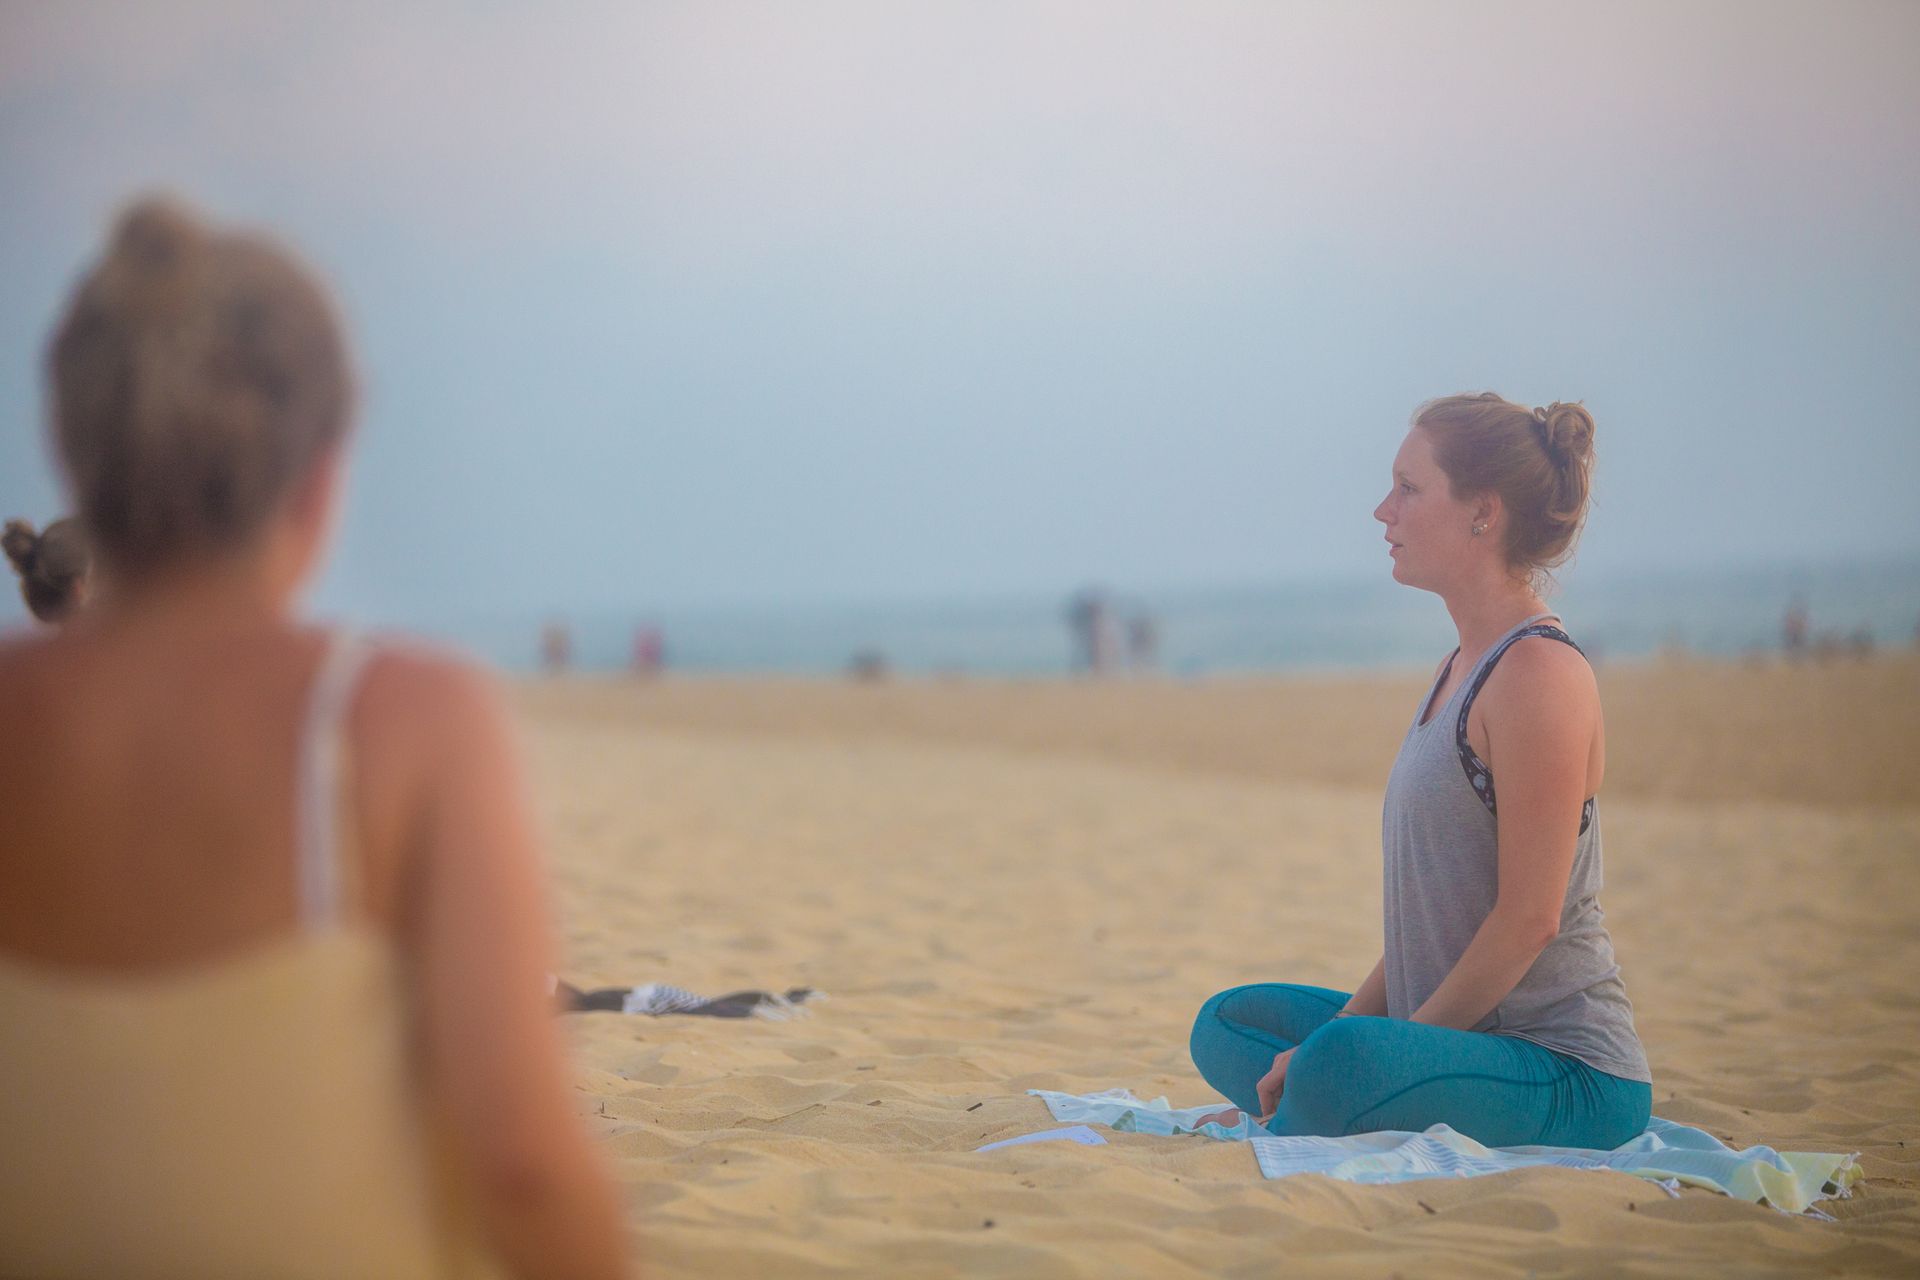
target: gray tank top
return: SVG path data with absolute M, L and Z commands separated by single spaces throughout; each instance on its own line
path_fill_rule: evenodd
M 1539 624 L 1545 613 L 1516 626 L 1491 647 L 1443 706 L 1421 723 L 1445 671 L 1423 702 L 1394 762 L 1383 811 L 1385 971 L 1389 1017 L 1407 1019 L 1429 998 L 1456 963 L 1494 905 L 1497 889 L 1497 835 L 1493 776 L 1467 742 L 1467 712 L 1496 663 L 1514 642 L 1534 634 L 1573 644 L 1563 631 Z M 1581 1060 L 1607 1074 L 1650 1083 L 1651 1077 L 1597 898 L 1602 885 L 1600 825 L 1595 802 L 1586 801 L 1558 932 L 1513 990 L 1472 1030 L 1514 1036 Z

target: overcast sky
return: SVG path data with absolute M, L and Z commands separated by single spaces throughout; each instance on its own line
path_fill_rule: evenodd
M 1430 395 L 1488 387 L 1529 403 L 1584 398 L 1599 422 L 1599 499 L 1578 572 L 1920 554 L 1920 5 L 1908 3 L 1142 4 L 88 4 L 0 3 L 0 514 L 54 515 L 62 501 L 43 437 L 39 357 L 62 296 L 125 196 L 156 183 L 289 237 L 331 278 L 351 322 L 366 389 L 346 523 L 322 601 L 371 618 L 1064 591 L 1091 579 L 1137 588 L 1386 574 L 1370 515 L 1411 408 Z

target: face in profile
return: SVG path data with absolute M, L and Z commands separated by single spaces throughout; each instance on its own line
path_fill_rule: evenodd
M 1410 430 L 1394 458 L 1392 488 L 1372 514 L 1384 524 L 1395 579 L 1404 584 L 1434 591 L 1448 580 L 1450 568 L 1465 551 L 1471 537 L 1472 511 L 1470 504 L 1453 497 L 1448 479 L 1436 460 L 1429 435 L 1418 427 Z

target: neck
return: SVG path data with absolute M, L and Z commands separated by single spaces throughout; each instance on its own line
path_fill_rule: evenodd
M 131 580 L 108 575 L 98 588 L 88 610 L 101 629 L 205 633 L 256 629 L 286 624 L 292 596 L 262 555 L 240 555 L 220 560 L 168 568 Z
M 1549 611 L 1542 599 L 1529 583 L 1503 576 L 1496 581 L 1475 584 L 1472 588 L 1442 595 L 1456 628 L 1462 656 L 1475 658 L 1484 653 L 1502 636 L 1525 619 Z

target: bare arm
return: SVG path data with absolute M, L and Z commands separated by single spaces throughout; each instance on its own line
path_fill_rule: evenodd
M 614 1278 L 627 1275 L 627 1250 L 618 1201 L 569 1102 L 571 1080 L 545 986 L 552 959 L 544 876 L 505 708 L 488 677 L 449 664 L 436 663 L 413 682 L 417 713 L 437 754 L 430 765 L 418 820 L 417 947 L 429 1095 L 445 1119 L 464 1171 L 469 1175 L 487 1236 L 504 1260 L 521 1276 Z
M 1386 1016 L 1387 1008 L 1383 955 L 1376 963 L 1368 976 L 1356 989 L 1342 1012 L 1354 1015 L 1377 1016 Z
M 1591 748 L 1599 721 L 1599 699 L 1590 670 L 1578 653 L 1556 642 L 1523 642 L 1511 650 L 1482 695 L 1489 742 L 1488 764 L 1498 776 L 1497 855 L 1498 889 L 1495 904 L 1453 969 L 1412 1017 L 1415 1022 L 1470 1029 L 1513 990 L 1558 931 L 1579 832 Z

